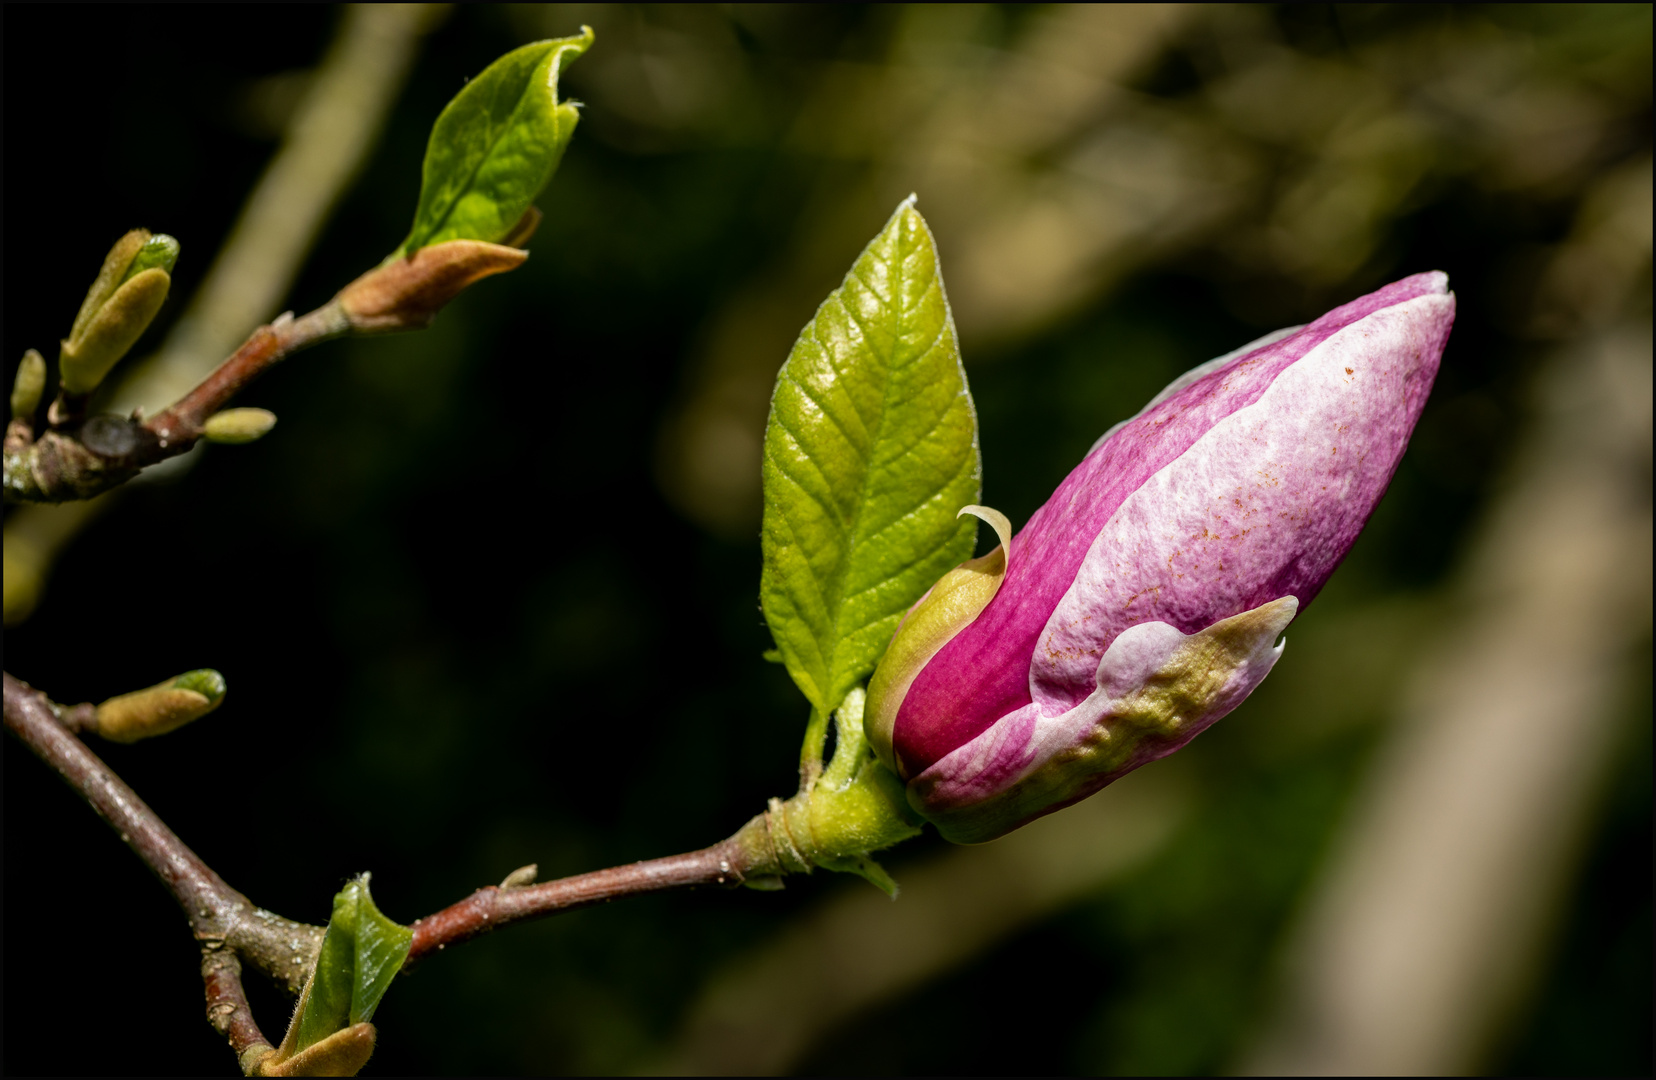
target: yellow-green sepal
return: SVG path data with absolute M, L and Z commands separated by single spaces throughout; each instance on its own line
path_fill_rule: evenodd
M 946 573 L 906 614 L 869 682 L 865 724 L 868 741 L 884 766 L 906 780 L 907 771 L 893 750 L 893 731 L 898 711 L 914 679 L 937 652 L 976 618 L 996 595 L 1005 576 L 1012 531 L 1008 518 L 989 507 L 970 505 L 962 508 L 956 516 L 971 514 L 992 525 L 1002 543 L 985 556 L 967 561 Z

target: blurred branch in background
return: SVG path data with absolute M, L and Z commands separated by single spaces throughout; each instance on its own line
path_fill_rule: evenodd
M 1649 157 L 1601 180 L 1586 200 L 1577 230 L 1552 259 L 1541 311 L 1547 325 L 1581 330 L 1581 337 L 1558 348 L 1535 382 L 1536 428 L 1520 452 L 1506 489 L 1492 508 L 1456 588 L 1451 629 L 1438 634 L 1413 677 L 1397 728 L 1367 780 L 1367 791 L 1292 943 L 1286 1008 L 1246 1066 L 1258 1075 L 1457 1074 L 1481 1070 L 1533 987 L 1568 885 L 1575 877 L 1624 733 L 1625 698 L 1651 620 L 1651 327 L 1648 306 L 1652 195 Z M 1635 310 L 1614 318 L 1637 289 Z
M 1572 26 L 1549 42 L 1471 18 L 1426 19 L 1389 28 L 1384 10 L 1331 16 L 1351 37 L 1316 56 L 1288 46 L 1265 7 L 1054 4 L 1012 21 L 1005 9 L 920 5 L 894 10 L 878 56 L 796 65 L 788 74 L 806 87 L 790 95 L 738 43 L 739 30 L 765 41 L 782 16 L 763 9 L 633 9 L 611 16 L 552 4 L 532 16 L 537 34 L 587 18 L 609 22 L 611 49 L 576 76 L 593 104 L 593 134 L 630 149 L 778 141 L 784 153 L 816 163 L 819 176 L 785 258 L 739 288 L 709 321 L 680 406 L 664 428 L 657 468 L 665 494 L 695 521 L 729 536 L 746 535 L 757 523 L 759 443 L 774 367 L 851 250 L 846 241 L 910 191 L 917 191 L 950 268 L 950 290 L 968 364 L 980 363 L 1094 301 L 1138 267 L 1194 254 L 1242 306 L 1282 322 L 1380 283 L 1393 224 L 1450 180 L 1468 176 L 1488 192 L 1564 199 L 1625 145 L 1641 115 L 1639 42 L 1618 39 L 1615 26 Z M 1595 51 L 1591 79 L 1574 78 L 1567 62 Z
M 253 191 L 203 282 L 157 352 L 126 368 L 99 406 L 123 414 L 140 407 L 152 412 L 180 398 L 236 348 L 254 328 L 274 316 L 333 208 L 374 147 L 387 116 L 404 83 L 420 40 L 447 12 L 442 4 L 363 4 L 347 8 L 334 41 L 289 119 L 283 142 Z M 59 552 L 86 524 L 121 496 L 117 491 L 87 502 L 8 508 L 4 532 L 4 623 L 10 627 L 24 621 L 38 604 Z M 186 468 L 195 455 L 185 455 L 164 471 Z

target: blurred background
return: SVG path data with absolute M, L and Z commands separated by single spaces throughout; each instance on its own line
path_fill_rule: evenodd
M 905 895 L 894 905 L 859 880 L 820 873 L 777 893 L 708 892 L 637 899 L 510 930 L 431 961 L 387 995 L 371 1073 L 862 1072 L 970 1073 L 1445 1072 L 1649 1074 L 1651 1060 L 1651 7 L 1646 5 L 558 6 L 8 8 L 4 366 L 63 337 L 109 243 L 139 224 L 183 241 L 172 300 L 108 392 L 111 407 L 163 406 L 278 311 L 311 309 L 397 244 L 412 217 L 426 132 L 463 80 L 515 45 L 593 25 L 598 42 L 565 79 L 585 109 L 524 269 L 473 288 L 422 334 L 332 343 L 286 362 L 237 402 L 273 409 L 281 424 L 255 446 L 210 448 L 93 506 L 6 511 L 5 667 L 65 702 L 97 701 L 197 666 L 218 667 L 232 687 L 224 709 L 163 741 L 96 748 L 218 872 L 264 907 L 319 923 L 346 877 L 368 869 L 386 914 L 408 922 L 534 861 L 543 879 L 710 844 L 793 787 L 806 706 L 777 665 L 757 606 L 760 439 L 772 380 L 794 337 L 898 201 L 912 191 L 935 231 L 982 427 L 985 499 L 1021 525 L 1101 433 L 1187 367 L 1409 273 L 1446 270 L 1461 312 L 1436 387 L 1387 499 L 1258 694 L 1186 751 L 993 845 L 955 849 L 930 836 L 889 853 Z M 228 1050 L 203 1021 L 197 956 L 170 899 L 46 768 L 5 741 L 5 1071 L 229 1072 Z M 277 1038 L 290 1007 L 250 978 L 257 1018 Z

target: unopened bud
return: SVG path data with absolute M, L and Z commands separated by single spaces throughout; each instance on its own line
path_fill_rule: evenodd
M 504 878 L 499 887 L 503 890 L 525 887 L 535 883 L 538 873 L 538 865 L 533 863 L 517 868 Z
M 420 328 L 428 325 L 438 312 L 459 293 L 481 278 L 514 269 L 525 261 L 528 253 L 517 248 L 473 240 L 453 240 L 419 249 L 410 256 L 396 256 L 350 283 L 338 295 L 337 300 L 356 332 L 377 332 Z
M 150 688 L 111 698 L 96 708 L 97 731 L 104 738 L 115 742 L 128 743 L 168 733 L 209 713 L 222 702 L 227 688 L 223 675 L 212 669 L 199 669 L 181 675 Z
M 947 574 L 904 618 L 870 682 L 864 730 L 880 759 L 904 781 L 909 806 L 955 843 L 985 842 L 1090 795 L 1136 768 L 1174 752 L 1239 705 L 1278 662 L 1284 629 L 1321 589 L 1358 536 L 1390 482 L 1432 386 L 1456 312 L 1445 274 L 1417 274 L 1339 307 L 1312 323 L 1264 338 L 1180 376 L 1136 416 L 1110 429 L 1013 539 L 1002 535 L 1001 561 L 975 560 Z
M 89 315 L 84 305 L 75 330 L 63 343 L 60 355 L 60 378 L 63 391 L 72 394 L 85 394 L 96 388 L 148 327 L 163 303 L 170 287 L 170 271 L 158 265 L 141 270 L 120 284 Z M 96 293 L 104 279 L 101 274 L 94 287 Z M 88 305 L 94 297 L 89 292 Z
M 153 236 L 147 229 L 135 229 L 125 234 L 110 250 L 97 277 L 89 289 L 75 320 L 69 337 L 71 341 L 78 340 L 93 317 L 127 279 L 127 272 L 139 253 Z
M 203 436 L 211 442 L 227 444 L 243 444 L 255 441 L 270 431 L 277 422 L 277 417 L 270 411 L 258 408 L 237 408 L 216 413 L 207 420 L 203 427 Z
M 37 409 L 44 390 L 46 375 L 45 361 L 37 350 L 31 349 L 26 352 L 19 365 L 10 398 L 11 418 L 29 420 Z

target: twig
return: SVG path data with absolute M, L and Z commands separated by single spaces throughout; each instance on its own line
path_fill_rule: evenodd
M 316 71 L 313 87 L 291 121 L 285 140 L 251 194 L 203 282 L 155 355 L 132 365 L 111 389 L 110 410 L 121 414 L 177 399 L 238 341 L 241 334 L 276 310 L 331 210 L 378 141 L 383 124 L 404 83 L 423 36 L 446 17 L 447 5 L 359 4 L 348 6 L 333 44 Z M 4 524 L 7 553 L 5 620 L 8 627 L 24 620 L 38 602 L 46 578 L 66 543 L 110 504 L 108 499 L 64 503 L 55 507 L 11 505 Z
M 153 871 L 181 906 L 203 951 L 202 970 L 211 1025 L 227 1039 L 246 1072 L 274 1051 L 252 1017 L 241 982 L 242 958 L 297 995 L 315 965 L 324 929 L 294 922 L 258 908 L 221 878 L 73 733 L 91 726 L 92 706 L 60 706 L 9 673 L 3 673 L 5 727 L 59 774 Z M 752 876 L 777 874 L 768 815 L 760 815 L 731 838 L 699 851 L 615 867 L 537 885 L 481 888 L 466 899 L 414 923 L 414 943 L 401 971 L 405 973 L 426 956 L 500 927 L 623 897 L 702 886 L 735 886 Z
M 623 897 L 684 888 L 741 884 L 749 858 L 736 836 L 717 844 L 694 852 L 615 867 L 532 886 L 509 888 L 487 886 L 452 906 L 414 922 L 414 943 L 402 969 L 405 974 L 424 957 L 502 926 L 538 918 Z
M 181 442 L 186 450 L 200 437 L 202 425 L 248 383 L 288 355 L 348 332 L 350 324 L 337 302 L 331 302 L 300 318 L 284 317 L 269 325 L 259 327 L 241 347 L 180 400 L 144 423 L 143 427 L 154 434 L 163 451 Z
M 241 965 L 235 953 L 214 943 L 204 945 L 201 969 L 206 991 L 208 1021 L 229 1043 L 244 1071 L 248 1072 L 249 1059 L 256 1060 L 274 1052 L 274 1048 L 261 1032 L 252 1015 L 241 980 Z
M 15 434 L 8 429 L 5 459 L 5 495 L 8 501 L 52 502 L 90 498 L 131 479 L 143 469 L 188 451 L 200 439 L 205 422 L 253 379 L 290 354 L 349 332 L 351 325 L 336 300 L 296 320 L 290 314 L 256 330 L 243 345 L 179 401 L 148 421 L 111 415 L 96 415 L 83 419 L 53 408 L 64 427 L 49 430 L 32 443 L 25 442 L 26 425 Z
M 4 673 L 4 726 L 48 764 L 96 811 L 155 874 L 183 909 L 195 937 L 206 946 L 229 948 L 296 995 L 314 964 L 324 930 L 320 927 L 294 922 L 258 908 L 222 880 L 103 762 L 59 721 L 47 697 L 8 673 Z

